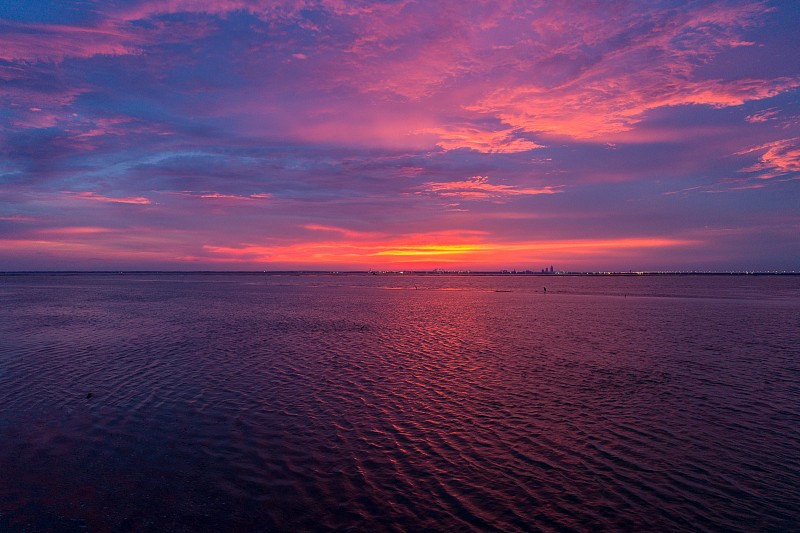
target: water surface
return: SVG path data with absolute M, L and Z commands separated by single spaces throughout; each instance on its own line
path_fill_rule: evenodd
M 786 531 L 800 529 L 800 277 L 751 276 L 611 277 L 512 276 L 279 276 L 220 274 L 0 275 L 0 531 L 386 531 L 741 530 Z

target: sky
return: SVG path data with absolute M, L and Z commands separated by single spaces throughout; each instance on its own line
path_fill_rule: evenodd
M 522 1 L 188 0 L 34 1 L 0 0 L 0 270 L 535 270 L 603 271 L 676 270 L 800 270 L 800 1 L 782 1 Z

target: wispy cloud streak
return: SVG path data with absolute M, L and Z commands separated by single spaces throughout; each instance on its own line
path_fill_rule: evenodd
M 428 182 L 423 185 L 423 191 L 437 196 L 455 198 L 466 200 L 482 200 L 524 195 L 544 195 L 555 194 L 563 192 L 563 185 L 555 186 L 545 186 L 537 188 L 529 188 L 507 185 L 490 183 L 488 176 L 475 176 L 466 180 L 449 182 Z
M 79 192 L 65 191 L 64 194 L 68 197 L 83 200 L 98 202 L 110 203 L 127 204 L 146 205 L 151 203 L 149 199 L 145 197 L 117 197 L 107 196 L 91 192 Z

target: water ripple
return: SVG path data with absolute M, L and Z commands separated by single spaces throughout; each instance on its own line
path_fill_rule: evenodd
M 380 531 L 749 530 L 793 530 L 800 521 L 800 413 L 796 400 L 800 391 L 800 305 L 797 279 L 749 278 L 750 286 L 724 278 L 572 279 L 548 278 L 548 295 L 541 294 L 541 278 L 333 277 L 163 276 L 17 276 L 0 283 L 0 400 L 0 529 L 7 531 Z

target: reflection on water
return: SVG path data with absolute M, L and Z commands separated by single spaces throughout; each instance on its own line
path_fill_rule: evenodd
M 800 277 L 689 277 L 639 278 L 166 275 L 0 276 L 0 531 L 75 531 L 450 530 L 677 529 L 788 530 L 800 524 Z

